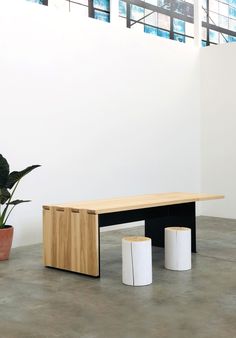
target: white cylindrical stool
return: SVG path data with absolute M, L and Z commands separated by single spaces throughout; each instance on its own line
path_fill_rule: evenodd
M 151 239 L 147 237 L 135 236 L 131 236 L 129 237 L 124 237 L 122 240 L 122 282 L 127 285 L 136 286 L 142 286 L 147 285 L 152 283 L 152 250 Z
M 184 227 L 166 227 L 165 230 L 165 267 L 166 269 L 182 271 L 191 269 L 191 229 Z

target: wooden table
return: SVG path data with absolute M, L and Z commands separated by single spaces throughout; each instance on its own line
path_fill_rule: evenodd
M 145 220 L 145 236 L 152 238 L 152 245 L 164 247 L 164 228 L 168 226 L 185 226 L 191 228 L 192 232 L 192 252 L 196 252 L 196 233 L 195 202 L 209 200 L 225 198 L 223 195 L 184 193 L 177 192 L 175 193 L 166 193 L 145 195 L 121 198 L 54 205 L 47 205 L 43 206 L 43 229 L 44 251 L 44 262 L 45 266 L 67 270 L 96 277 L 100 277 L 100 233 L 99 228 L 101 227 L 141 220 Z

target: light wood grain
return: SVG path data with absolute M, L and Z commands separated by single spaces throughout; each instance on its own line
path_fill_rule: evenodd
M 86 201 L 84 202 L 60 204 L 56 206 L 61 207 L 73 208 L 77 210 L 85 209 L 88 210 L 88 213 L 95 214 L 100 214 L 130 210 L 169 205 L 187 203 L 199 201 L 202 201 L 225 198 L 223 195 L 210 194 L 192 193 L 175 192 L 173 193 L 163 193 L 146 195 L 132 196 L 131 197 L 115 198 L 103 200 Z
M 125 240 L 129 242 L 137 242 L 150 241 L 151 239 L 152 238 L 141 236 L 127 236 L 122 238 L 124 239 L 122 240 Z
M 168 227 L 164 228 L 169 230 L 167 231 L 175 231 L 173 232 L 180 231 L 189 231 L 190 229 L 190 228 L 178 226 L 179 227 L 173 227 L 175 226 L 171 227 Z
M 88 214 L 87 210 L 82 210 L 80 211 L 69 208 L 55 207 L 43 207 L 43 223 L 44 245 L 44 262 L 45 266 L 53 267 L 81 273 L 99 277 L 99 252 L 98 229 L 98 216 L 96 215 Z
M 49 266 L 53 266 L 53 256 L 54 258 L 53 251 L 54 242 L 53 229 L 53 208 L 45 207 L 43 209 L 43 234 L 44 254 L 44 265 Z

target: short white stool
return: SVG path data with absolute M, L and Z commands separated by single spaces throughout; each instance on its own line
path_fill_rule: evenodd
M 166 227 L 165 230 L 165 267 L 166 269 L 182 271 L 191 269 L 191 229 L 184 227 Z
M 122 282 L 127 285 L 136 286 L 142 286 L 147 285 L 152 283 L 152 250 L 151 239 L 147 237 L 135 236 L 131 236 L 129 237 L 124 237 L 122 240 Z

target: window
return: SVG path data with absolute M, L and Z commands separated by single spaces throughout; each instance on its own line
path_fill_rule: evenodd
M 203 0 L 202 24 L 205 30 L 203 32 L 202 37 L 202 41 L 204 46 L 223 43 L 232 42 L 236 41 L 236 0 Z
M 184 1 L 182 0 L 148 0 L 144 1 L 138 0 L 120 0 L 119 11 L 120 17 L 124 19 L 126 26 L 132 29 L 138 29 L 146 33 L 170 39 L 185 43 L 193 41 L 193 0 Z
M 26 0 L 34 3 L 45 5 L 48 5 L 48 0 Z
M 194 30 L 194 0 L 117 0 L 119 3 L 119 13 L 120 21 L 130 29 L 141 31 L 145 33 L 169 39 L 175 40 L 182 43 L 189 43 L 193 42 Z M 236 0 L 202 0 L 202 46 L 231 42 L 236 42 Z M 43 5 L 52 6 L 64 10 L 72 12 L 78 12 L 79 15 L 88 16 L 106 22 L 110 22 L 110 0 L 25 0 Z
M 72 12 L 78 12 L 78 14 L 85 16 L 93 17 L 93 18 L 107 22 L 111 21 L 110 20 L 110 0 L 25 0 L 32 2 L 40 4 L 45 5 L 59 9 Z

